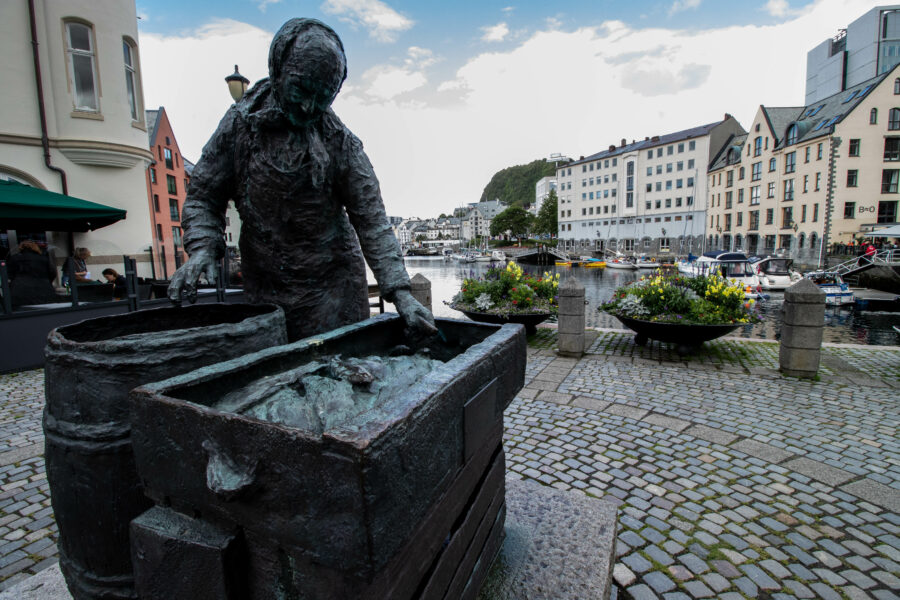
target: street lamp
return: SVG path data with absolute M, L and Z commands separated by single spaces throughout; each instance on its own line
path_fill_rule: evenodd
M 239 101 L 244 94 L 250 82 L 247 78 L 240 74 L 238 70 L 238 66 L 236 63 L 234 73 L 226 77 L 225 80 L 227 82 L 230 93 L 235 102 Z

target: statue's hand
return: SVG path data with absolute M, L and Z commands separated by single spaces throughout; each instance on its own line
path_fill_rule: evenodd
M 191 304 L 197 300 L 197 283 L 201 274 L 205 272 L 208 282 L 215 285 L 217 274 L 217 262 L 213 251 L 206 250 L 198 250 L 191 255 L 187 262 L 177 269 L 172 278 L 167 293 L 170 300 L 179 305 L 182 300 L 182 291 L 185 297 Z
M 408 290 L 399 290 L 395 293 L 394 304 L 399 314 L 405 323 L 407 335 L 414 340 L 422 341 L 433 336 L 438 333 L 433 316 L 430 311 L 417 301 Z

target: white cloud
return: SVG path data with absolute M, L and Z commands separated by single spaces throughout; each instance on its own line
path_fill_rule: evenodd
M 507 14 L 509 14 L 515 11 L 515 7 L 513 6 L 506 6 L 501 9 L 501 11 Z
M 340 20 L 357 27 L 361 26 L 368 30 L 370 37 L 381 42 L 395 42 L 399 33 L 409 29 L 414 25 L 413 21 L 379 0 L 325 0 L 321 7 L 324 12 L 336 15 Z
M 692 9 L 697 9 L 701 4 L 702 0 L 675 0 L 670 7 L 668 13 L 670 15 L 680 12 Z
M 791 7 L 786 0 L 769 0 L 763 8 L 764 12 L 765 11 L 774 17 L 782 18 L 795 16 L 801 14 L 802 11 L 793 9 Z
M 265 13 L 268 5 L 280 3 L 283 0 L 254 0 L 258 8 L 261 12 Z
M 506 38 L 510 30 L 505 22 L 501 22 L 496 25 L 483 27 L 482 30 L 484 33 L 481 39 L 487 42 L 501 42 Z
M 786 106 L 803 104 L 807 51 L 871 8 L 871 0 L 818 0 L 787 21 L 767 26 L 745 26 L 711 30 L 638 29 L 615 21 L 567 32 L 550 27 L 515 43 L 514 47 L 471 57 L 446 81 L 430 81 L 433 56 L 426 48 L 411 47 L 395 63 L 353 72 L 335 104 L 336 113 L 362 141 L 379 177 L 388 214 L 405 216 L 443 213 L 477 199 L 495 171 L 557 152 L 576 157 L 597 152 L 614 143 L 672 132 L 721 119 L 726 111 L 748 127 L 759 104 Z M 148 107 L 167 106 L 182 152 L 194 161 L 230 102 L 223 79 L 236 61 L 251 81 L 265 75 L 267 50 L 272 33 L 226 20 L 184 38 L 141 35 L 141 53 Z

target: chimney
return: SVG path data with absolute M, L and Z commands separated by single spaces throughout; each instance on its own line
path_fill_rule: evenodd
M 654 142 L 658 142 L 660 139 L 658 135 L 654 136 L 652 136 L 651 141 Z
M 623 138 L 621 140 L 621 147 L 624 147 L 626 144 L 626 140 L 627 139 Z
M 584 160 L 585 156 L 583 155 L 581 155 L 579 159 L 580 160 Z
M 615 150 L 616 149 L 615 145 L 610 145 L 608 149 L 609 152 L 611 152 Z
M 733 116 L 726 112 L 724 115 L 724 119 L 722 120 L 728 120 L 729 118 L 733 118 L 731 117 Z
M 645 141 L 644 139 L 645 143 L 647 140 L 648 142 L 650 138 L 647 136 L 645 136 Z

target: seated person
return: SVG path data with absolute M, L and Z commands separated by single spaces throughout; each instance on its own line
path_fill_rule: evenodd
M 72 284 L 69 280 L 69 268 L 70 264 L 73 266 L 76 282 L 87 282 L 91 281 L 91 274 L 88 270 L 86 264 L 86 259 L 92 255 L 89 249 L 81 247 L 75 249 L 74 256 L 67 258 L 62 269 L 62 273 L 61 282 L 64 287 Z
M 56 269 L 51 263 L 48 256 L 43 253 L 39 245 L 33 241 L 27 240 L 19 244 L 19 252 L 10 256 L 7 262 L 7 268 L 10 281 L 10 289 L 12 305 L 17 306 L 33 304 L 42 304 L 56 302 L 58 298 L 52 285 L 52 281 L 56 278 Z
M 125 277 L 118 274 L 113 268 L 107 268 L 102 271 L 103 276 L 107 282 L 115 284 L 114 293 L 113 292 L 114 299 L 119 300 L 127 297 L 127 287 Z

